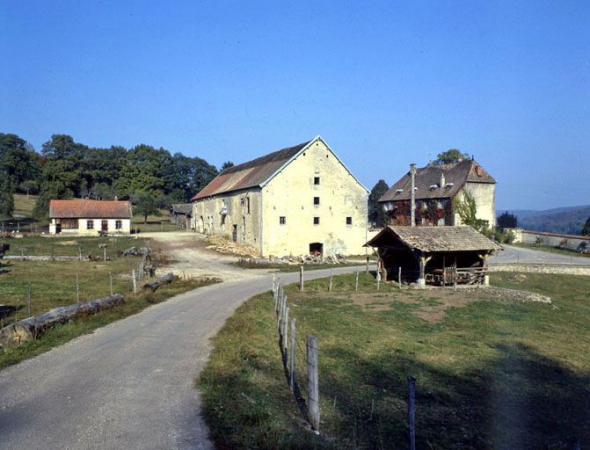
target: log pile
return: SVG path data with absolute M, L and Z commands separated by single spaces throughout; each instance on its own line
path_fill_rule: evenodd
M 252 247 L 251 246 L 234 242 L 222 236 L 212 235 L 207 238 L 207 249 L 211 249 L 223 254 L 232 255 L 249 258 L 257 258 L 261 256 L 259 251 Z
M 146 290 L 150 290 L 153 292 L 163 285 L 168 284 L 172 282 L 176 279 L 178 278 L 171 272 L 164 276 L 152 281 L 148 282 L 143 285 L 143 289 Z
M 57 308 L 43 314 L 25 319 L 10 325 L 0 330 L 0 347 L 16 347 L 23 343 L 35 340 L 43 331 L 52 327 L 57 324 L 68 322 L 78 317 L 96 313 L 104 309 L 108 309 L 117 305 L 124 303 L 124 297 L 120 294 L 113 294 L 113 295 L 85 302 L 73 304 L 63 307 Z

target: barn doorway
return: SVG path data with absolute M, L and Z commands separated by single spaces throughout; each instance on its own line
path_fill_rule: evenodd
M 323 244 L 321 243 L 310 243 L 309 246 L 309 251 L 310 255 L 315 256 L 323 257 Z

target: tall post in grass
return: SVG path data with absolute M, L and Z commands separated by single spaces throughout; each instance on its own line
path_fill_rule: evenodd
M 308 403 L 308 417 L 311 427 L 319 435 L 320 418 L 319 399 L 319 387 L 318 364 L 318 357 L 317 338 L 313 335 L 308 335 L 306 343 L 307 363 L 307 381 Z
M 300 266 L 300 280 L 299 285 L 301 293 L 302 292 L 304 291 L 304 267 L 302 266 Z
M 401 265 L 398 269 L 398 284 L 400 291 L 402 288 L 402 277 L 401 279 L 402 270 Z
M 295 388 L 296 371 L 295 358 L 296 336 L 296 319 L 292 317 L 291 324 L 291 344 L 290 367 L 290 371 L 289 369 L 290 375 L 290 388 L 293 393 Z
M 412 376 L 407 376 L 408 384 L 408 438 L 409 450 L 415 450 L 415 380 Z
M 79 248 L 79 261 L 82 261 L 82 253 L 80 245 Z
M 132 269 L 132 273 L 133 289 L 133 293 L 136 294 L 137 294 L 137 281 L 135 269 Z
M 377 290 L 378 292 L 380 289 L 380 285 L 381 277 L 379 269 L 378 268 L 376 276 Z
M 80 302 L 80 291 L 79 280 L 79 276 L 80 275 L 76 274 L 76 290 L 77 302 Z
M 106 244 L 104 248 L 103 246 L 103 261 L 107 261 L 107 253 Z
M 113 279 L 112 274 L 113 273 L 109 272 L 109 276 L 110 292 L 111 297 L 113 294 Z
M 330 293 L 332 291 L 333 279 L 333 269 L 331 269 L 331 271 L 329 281 L 329 287 L 328 289 Z
M 32 315 L 32 284 L 29 280 L 28 285 L 28 317 L 31 317 Z
M 369 256 L 366 256 L 366 269 L 365 273 L 368 274 L 369 272 L 369 260 L 370 260 Z
M 284 364 L 286 370 L 288 367 L 288 361 L 289 347 L 288 336 L 289 314 L 289 307 L 286 307 L 285 310 L 283 325 L 284 334 L 283 343 L 283 348 L 282 348 L 284 355 Z
M 355 292 L 359 291 L 358 290 L 359 274 L 359 269 L 356 270 L 355 285 Z

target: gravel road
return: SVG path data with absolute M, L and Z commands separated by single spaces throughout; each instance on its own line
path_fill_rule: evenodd
M 0 372 L 0 448 L 57 449 L 208 449 L 213 447 L 207 436 L 207 430 L 200 416 L 200 398 L 192 383 L 205 365 L 212 347 L 210 341 L 237 306 L 252 296 L 271 289 L 271 276 L 267 274 L 210 286 L 180 295 L 137 314 L 74 340 L 49 352 Z M 329 276 L 329 270 L 307 272 L 306 279 Z M 280 274 L 284 283 L 297 281 L 298 273 Z M 348 267 L 333 269 L 338 274 L 355 270 Z

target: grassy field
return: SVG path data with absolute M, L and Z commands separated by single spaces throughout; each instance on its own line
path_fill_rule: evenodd
M 144 223 L 144 216 L 134 216 L 132 219 L 131 227 L 134 232 L 157 232 L 178 231 L 183 229 L 177 225 L 170 223 L 168 212 L 163 210 L 160 216 L 155 216 L 151 215 L 147 217 L 147 223 Z
M 0 318 L 0 325 L 4 326 L 18 320 L 28 317 L 28 291 L 30 282 L 32 290 L 31 315 L 37 315 L 57 307 L 75 303 L 77 299 L 76 277 L 79 281 L 81 301 L 102 297 L 110 294 L 110 275 L 113 279 L 113 291 L 123 294 L 128 301 L 124 306 L 100 313 L 87 319 L 63 326 L 49 332 L 37 341 L 14 350 L 0 349 L 0 368 L 47 350 L 51 347 L 110 322 L 137 312 L 149 305 L 185 291 L 209 284 L 218 280 L 204 280 L 180 281 L 160 289 L 154 294 L 132 294 L 131 270 L 139 267 L 142 257 L 135 256 L 121 257 L 122 251 L 132 246 L 141 247 L 151 247 L 151 240 L 129 236 L 100 238 L 96 237 L 56 237 L 28 236 L 20 239 L 0 239 L 0 243 L 10 243 L 11 249 L 8 254 L 21 255 L 21 249 L 27 255 L 78 256 L 81 249 L 83 255 L 103 256 L 98 244 L 107 244 L 108 261 L 73 261 L 69 262 L 45 261 L 12 261 L 0 260 L 0 304 L 17 307 L 15 312 Z M 155 253 L 156 264 L 160 255 Z
M 278 349 L 272 298 L 270 294 L 256 296 L 241 307 L 216 337 L 214 352 L 198 383 L 203 395 L 205 416 L 217 448 L 331 448 L 379 449 L 406 448 L 406 376 L 411 375 L 417 379 L 417 448 L 428 449 L 546 448 L 555 449 L 572 448 L 577 439 L 583 448 L 590 446 L 590 305 L 588 299 L 590 277 L 519 274 L 493 274 L 494 285 L 532 291 L 552 297 L 552 304 L 486 300 L 485 291 L 399 291 L 385 284 L 376 293 L 374 280 L 362 273 L 359 293 L 353 292 L 354 276 L 335 277 L 333 292 L 327 292 L 325 279 L 307 283 L 305 293 L 299 293 L 293 285 L 286 288 L 292 317 L 298 320 L 297 366 L 304 367 L 304 336 L 310 332 L 318 336 L 320 368 L 321 437 L 308 431 L 297 404 L 288 389 Z
M 341 267 L 348 267 L 363 266 L 363 262 L 355 262 L 336 264 L 323 263 L 321 264 L 284 264 L 261 262 L 258 263 L 254 261 L 245 259 L 240 260 L 230 264 L 245 269 L 277 269 L 282 272 L 299 272 L 302 265 L 305 271 L 309 271 L 327 269 L 331 269 Z M 374 263 L 372 260 L 371 262 L 372 266 Z

